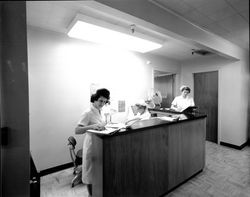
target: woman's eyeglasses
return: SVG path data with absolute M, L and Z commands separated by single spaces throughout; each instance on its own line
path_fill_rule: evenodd
M 98 99 L 97 101 L 100 103 L 106 104 L 110 104 L 110 102 L 111 101 L 107 100 Z

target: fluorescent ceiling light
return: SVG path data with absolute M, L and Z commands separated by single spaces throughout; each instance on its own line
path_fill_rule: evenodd
M 115 28 L 111 28 L 115 26 L 102 21 L 98 21 L 97 19 L 93 19 L 87 16 L 84 17 L 76 18 L 71 25 L 68 34 L 71 38 L 72 37 L 101 44 L 109 45 L 129 50 L 136 51 L 143 53 L 151 51 L 159 48 L 163 46 L 162 45 L 156 42 L 137 37 L 124 33 L 117 31 L 117 25 Z M 137 35 L 141 35 L 138 32 Z M 85 19 L 85 21 L 82 20 Z

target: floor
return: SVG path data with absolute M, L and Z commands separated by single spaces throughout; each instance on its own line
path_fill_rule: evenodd
M 237 150 L 223 146 L 218 145 L 210 142 L 206 142 L 206 165 L 203 171 L 192 179 L 182 185 L 164 197 L 208 197 L 212 196 L 217 197 L 250 197 L 250 147 L 246 147 L 242 150 Z M 71 181 L 73 177 L 72 168 L 42 177 L 41 178 L 41 197 L 58 197 L 56 196 L 65 197 L 87 197 L 87 190 L 85 185 L 81 184 L 77 185 L 73 188 L 71 188 Z

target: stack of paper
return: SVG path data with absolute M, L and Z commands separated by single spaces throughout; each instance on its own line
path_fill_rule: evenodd
M 92 129 L 86 131 L 93 133 L 106 135 L 110 135 L 120 130 L 121 129 L 125 129 L 126 127 L 126 125 L 122 123 L 110 123 L 105 126 L 105 130 L 100 130 L 102 131 L 96 130 L 94 130 Z
M 109 123 L 104 127 L 106 128 L 110 128 L 117 129 L 126 128 L 126 125 L 123 123 Z
M 173 121 L 177 120 L 177 119 L 173 117 L 163 116 L 161 117 L 156 117 L 159 119 L 169 121 Z
M 110 135 L 116 132 L 117 131 L 119 130 L 112 128 L 107 128 L 104 130 L 100 130 L 102 131 L 90 129 L 86 131 L 89 132 L 99 134 L 106 135 Z

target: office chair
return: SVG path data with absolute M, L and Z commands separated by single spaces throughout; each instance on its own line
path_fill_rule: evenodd
M 74 165 L 73 174 L 75 175 L 72 181 L 71 182 L 71 187 L 73 187 L 77 184 L 82 182 L 81 177 L 82 179 L 82 169 L 80 165 L 82 164 L 82 149 L 78 150 L 76 154 L 75 149 L 75 147 L 77 143 L 74 137 L 72 136 L 71 135 L 68 139 L 68 143 L 70 154 L 70 156 Z

